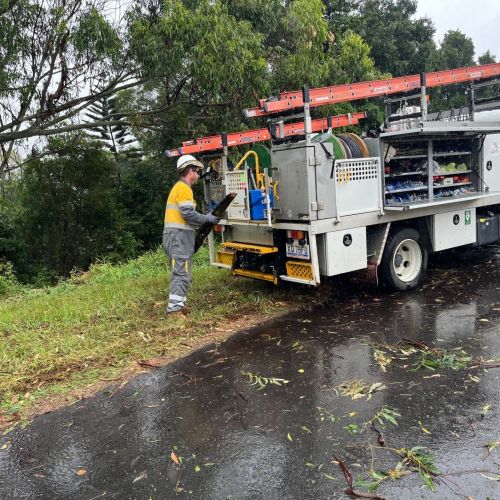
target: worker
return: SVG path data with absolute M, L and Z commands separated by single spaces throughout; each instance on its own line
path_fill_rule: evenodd
M 167 201 L 165 213 L 165 221 L 163 235 L 163 248 L 169 259 L 169 265 L 171 272 L 170 287 L 167 314 L 179 312 L 184 314 L 190 311 L 185 307 L 188 289 L 191 281 L 191 259 L 194 253 L 196 228 L 206 223 L 215 224 L 219 222 L 219 218 L 210 213 L 205 215 L 196 211 L 196 203 L 193 196 L 192 186 L 197 182 L 201 175 L 203 164 L 191 155 L 182 155 L 177 162 L 177 171 L 179 175 L 179 179 L 170 192 Z

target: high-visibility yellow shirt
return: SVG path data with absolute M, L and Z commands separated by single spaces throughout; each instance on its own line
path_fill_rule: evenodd
M 187 222 L 185 220 L 181 212 L 180 207 L 191 207 L 196 208 L 196 204 L 191 187 L 184 182 L 179 180 L 174 186 L 170 192 L 167 201 L 165 213 L 165 227 L 175 227 L 183 229 L 192 229 L 192 226 Z

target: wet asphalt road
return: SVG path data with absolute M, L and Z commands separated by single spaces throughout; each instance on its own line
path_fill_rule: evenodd
M 392 450 L 424 446 L 435 456 L 435 466 L 446 475 L 435 480 L 436 494 L 423 487 L 418 472 L 381 483 L 376 493 L 389 499 L 446 498 L 499 499 L 500 446 L 489 453 L 485 444 L 500 440 L 500 368 L 477 368 L 478 360 L 500 363 L 500 257 L 492 250 L 454 261 L 454 267 L 440 266 L 431 270 L 423 288 L 417 292 L 393 295 L 378 291 L 341 290 L 328 306 L 290 316 L 235 335 L 219 346 L 211 345 L 173 364 L 136 378 L 123 387 L 115 387 L 64 409 L 39 417 L 28 427 L 0 437 L 0 497 L 4 499 L 35 498 L 58 499 L 130 498 L 135 499 L 191 498 L 196 499 L 312 499 L 345 498 L 346 479 L 333 455 L 345 463 L 355 480 L 369 478 L 369 469 L 388 472 L 401 461 Z M 467 368 L 412 369 L 419 364 L 425 345 L 441 350 L 431 352 L 452 364 L 468 357 Z M 379 447 L 376 434 L 367 422 L 385 406 L 399 411 L 398 426 L 376 424 L 386 444 Z

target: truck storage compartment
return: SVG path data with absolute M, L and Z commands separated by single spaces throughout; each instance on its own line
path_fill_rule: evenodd
M 500 236 L 499 220 L 498 215 L 478 214 L 477 217 L 477 221 L 476 225 L 477 229 L 477 245 L 485 245 L 497 242 L 499 240 Z
M 464 245 L 476 243 L 476 214 L 475 209 L 463 209 L 434 215 L 430 217 L 432 247 L 434 251 L 440 251 Z
M 458 124 L 445 124 L 441 122 L 422 122 L 421 127 L 411 130 L 403 130 L 381 134 L 379 147 L 384 173 L 383 193 L 386 209 L 391 210 L 421 208 L 439 204 L 454 203 L 461 200 L 476 199 L 486 193 L 493 192 L 496 184 L 490 176 L 486 182 L 488 168 L 492 169 L 490 161 L 482 171 L 483 143 L 488 138 L 488 145 L 494 137 L 488 135 L 497 131 L 486 122 L 465 122 Z
M 367 266 L 367 250 L 366 227 L 359 227 L 346 230 L 332 232 L 323 234 L 318 237 L 318 251 L 321 276 L 332 276 L 366 268 Z
M 363 158 L 336 161 L 334 167 L 334 182 L 335 196 L 332 200 L 336 205 L 336 217 L 379 211 L 382 205 L 382 200 L 380 194 L 380 164 L 378 158 Z M 318 193 L 320 193 L 321 188 L 318 182 Z M 328 194 L 325 194 L 323 198 L 328 199 Z

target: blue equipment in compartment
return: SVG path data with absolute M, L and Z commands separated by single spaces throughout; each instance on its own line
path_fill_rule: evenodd
M 251 220 L 265 220 L 266 218 L 265 209 L 266 211 L 266 203 L 265 194 L 259 188 L 254 190 L 249 190 L 250 214 Z M 270 200 L 270 207 L 273 208 L 274 198 L 273 193 L 271 190 L 269 194 Z

